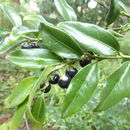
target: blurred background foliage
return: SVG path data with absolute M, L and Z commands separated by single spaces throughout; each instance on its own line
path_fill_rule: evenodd
M 122 100 L 120 103 L 113 107 L 108 110 L 102 112 L 96 113 L 92 112 L 93 108 L 95 107 L 98 102 L 100 91 L 102 87 L 102 82 L 121 64 L 122 60 L 105 60 L 100 62 L 99 66 L 101 71 L 100 78 L 100 82 L 98 88 L 95 93 L 91 101 L 86 105 L 76 114 L 71 117 L 64 120 L 60 118 L 60 105 L 62 102 L 64 97 L 65 91 L 60 89 L 56 86 L 53 87 L 50 93 L 46 94 L 47 112 L 47 122 L 44 129 L 55 130 L 60 130 L 58 129 L 65 130 L 130 130 L 130 100 L 126 99 Z M 4 108 L 3 102 L 6 97 L 10 94 L 12 88 L 17 85 L 19 81 L 30 75 L 34 74 L 38 75 L 41 70 L 30 70 L 24 69 L 9 63 L 5 58 L 5 54 L 0 56 L 0 124 L 10 119 L 11 115 L 5 111 L 3 111 L 3 106 Z M 67 0 L 69 4 L 73 7 L 78 17 L 78 21 L 86 22 L 95 24 L 104 27 L 105 25 L 105 18 L 111 1 L 105 0 L 90 0 Z M 51 23 L 56 24 L 61 21 L 63 21 L 63 19 L 57 11 L 53 0 L 0 0 L 0 2 L 7 2 L 20 13 L 21 17 L 25 16 L 29 14 L 40 14 Z M 120 43 L 122 52 L 130 55 L 130 32 L 127 32 L 124 38 L 120 39 Z M 0 9 L 0 30 L 4 30 L 9 31 L 12 27 L 12 26 L 7 17 L 3 13 Z M 126 18 L 124 17 L 116 21 L 113 26 L 116 27 L 122 24 L 126 24 Z M 28 22 L 24 22 L 24 25 L 28 26 L 31 28 L 35 28 L 36 24 L 35 22 L 31 22 L 31 26 Z M 122 0 L 126 5 L 130 8 L 130 0 Z M 23 129 L 22 125 L 20 129 Z M 12 110 L 10 113 L 14 112 Z

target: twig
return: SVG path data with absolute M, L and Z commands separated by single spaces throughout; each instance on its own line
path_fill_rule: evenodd
M 119 55 L 115 56 L 98 56 L 92 55 L 88 53 L 87 53 L 84 55 L 91 57 L 92 58 L 96 58 L 100 60 L 109 59 L 130 59 L 130 56 L 126 55 L 120 53 Z
M 27 129 L 28 130 L 30 130 L 28 122 L 28 121 L 25 113 L 24 115 L 25 122 Z
M 121 14 L 122 15 L 127 17 L 130 18 L 130 14 L 127 13 L 122 11 Z

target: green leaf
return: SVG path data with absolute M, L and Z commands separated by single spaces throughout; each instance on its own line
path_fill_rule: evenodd
M 14 114 L 12 119 L 11 120 L 11 125 L 10 126 L 12 130 L 19 130 L 19 127 L 23 121 L 24 115 L 27 109 L 27 105 L 28 97 L 23 103 L 18 106 Z
M 54 0 L 56 7 L 60 14 L 63 16 L 66 21 L 76 21 L 77 19 L 77 17 L 73 9 L 73 8 L 70 7 L 66 1 L 67 0 Z
M 37 80 L 33 85 L 33 87 L 32 87 L 30 92 L 28 105 L 29 111 L 28 110 L 29 115 L 33 115 L 31 113 L 31 108 L 34 96 L 35 96 L 37 90 L 41 83 L 46 82 L 48 75 L 52 73 L 52 72 L 57 70 L 58 69 L 62 68 L 64 65 L 60 65 L 58 66 L 49 66 L 45 68 Z M 39 122 L 34 119 L 34 120 L 37 124 Z
M 119 0 L 111 0 L 111 5 L 107 15 L 106 18 L 107 25 L 109 25 L 115 21 L 118 17 L 120 13 L 120 9 Z
M 36 81 L 37 78 L 35 77 L 30 77 L 28 78 L 27 78 L 21 81 L 18 86 L 16 86 L 13 90 L 11 94 L 5 101 L 5 107 L 7 108 L 11 108 L 20 104 L 26 99 L 30 92 L 30 89 L 35 81 Z
M 43 44 L 49 49 L 53 52 L 62 57 L 67 58 L 71 58 L 71 59 L 80 57 L 83 54 L 80 48 L 75 40 L 65 32 L 50 24 L 43 23 L 45 24 L 41 24 L 40 31 L 41 36 L 43 40 Z
M 96 111 L 101 111 L 109 108 L 116 104 L 122 99 L 125 97 L 130 97 L 129 95 L 130 89 L 130 62 L 126 62 L 118 68 L 112 75 L 110 75 L 104 84 L 104 87 L 101 93 L 100 99 L 100 103 L 99 104 L 95 110 Z
M 45 68 L 35 83 L 34 83 L 32 88 L 31 89 L 29 97 L 28 107 L 29 109 L 28 110 L 28 114 L 30 118 L 35 126 L 36 127 L 41 127 L 41 123 L 37 120 L 36 121 L 35 116 L 34 118 L 32 114 L 32 110 L 31 106 L 32 108 L 33 98 L 34 98 L 38 88 L 39 87 L 41 83 L 46 82 L 48 75 L 54 71 L 64 66 L 62 65 L 58 66 L 49 66 Z
M 9 33 L 0 28 L 0 40 L 4 39 L 8 34 Z
M 5 3 L 1 4 L 0 6 L 4 12 L 6 14 L 13 25 L 16 26 L 22 25 L 22 21 L 20 16 L 19 15 L 15 10 Z
M 10 126 L 11 122 L 8 122 L 0 125 L 0 130 L 9 130 L 10 128 Z
M 15 26 L 12 30 L 10 34 L 11 35 L 5 38 L 5 39 L 0 42 L 0 54 L 1 54 L 15 47 L 19 44 L 25 41 L 25 38 L 23 36 L 30 33 L 35 33 L 39 31 L 37 30 L 32 30 L 24 26 Z
M 123 2 L 119 1 L 119 5 L 122 11 L 127 12 L 125 13 L 130 13 L 129 9 L 128 8 Z
M 46 110 L 44 98 L 42 95 L 41 97 L 40 97 L 36 100 L 34 102 L 32 106 L 31 112 L 31 116 L 30 116 L 33 123 L 35 127 L 42 127 L 43 123 L 45 122 L 46 116 Z M 37 120 L 37 124 L 36 122 Z
M 38 31 L 39 30 L 34 30 L 27 28 L 29 27 L 21 26 L 15 26 L 12 30 L 10 34 L 10 40 L 13 41 L 17 40 L 18 38 L 27 34 L 32 33 L 37 33 Z
M 0 127 L 1 130 L 8 130 L 8 126 L 5 122 L 4 124 L 1 124 Z
M 118 53 L 119 47 L 118 41 L 116 39 L 109 31 L 105 30 L 102 28 L 95 25 L 86 23 L 78 22 L 63 22 L 59 24 L 58 23 L 58 27 L 64 30 L 69 34 L 77 41 L 79 45 L 85 49 L 91 50 L 92 51 L 98 54 L 109 55 L 116 55 Z
M 13 63 L 22 67 L 29 68 L 42 68 L 52 65 L 60 64 L 62 63 L 62 59 L 58 56 L 46 49 L 20 49 L 22 50 L 17 50 L 13 52 L 6 56 L 6 58 L 12 62 Z
M 28 15 L 24 17 L 24 20 L 27 20 L 36 21 L 40 23 L 49 23 L 40 15 Z
M 26 39 L 22 38 L 21 37 L 14 41 L 11 40 L 9 36 L 4 39 L 5 40 L 0 41 L 0 54 L 4 53 L 11 49 L 15 47 L 19 44 L 25 41 L 25 40 Z
M 63 103 L 62 112 L 62 117 L 65 118 L 72 115 L 73 114 L 78 111 L 79 111 L 79 110 L 84 104 L 88 102 L 97 86 L 98 82 L 98 69 L 97 64 L 91 64 L 85 67 L 79 72 L 75 75 L 70 84 L 68 90 L 67 88 L 67 92 Z

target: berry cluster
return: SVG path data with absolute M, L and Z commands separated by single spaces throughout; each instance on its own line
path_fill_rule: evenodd
M 64 76 L 60 78 L 59 74 L 55 73 L 52 73 L 52 75 L 50 77 L 48 86 L 43 90 L 42 90 L 44 93 L 48 93 L 51 89 L 51 84 L 58 84 L 59 87 L 65 89 L 66 87 L 67 89 L 72 79 L 78 72 L 78 70 L 77 69 L 73 67 L 74 68 L 68 69 L 70 70 L 67 69 Z M 84 59 L 81 59 L 79 62 L 79 63 L 81 67 L 83 67 L 89 64 L 90 64 L 92 59 L 88 57 Z M 45 83 L 42 83 L 40 86 L 41 89 L 45 86 Z M 87 52 L 91 54 L 92 55 L 94 55 L 94 53 L 90 51 L 87 50 Z
M 59 74 L 55 73 L 51 73 L 53 74 L 51 75 L 49 81 L 49 85 L 45 88 L 43 92 L 46 93 L 48 93 L 51 89 L 51 84 L 58 84 L 60 88 L 64 88 L 62 89 L 68 88 L 70 82 L 77 72 L 78 72 L 76 68 L 71 68 L 70 70 L 66 70 L 66 74 L 61 78 L 60 78 Z M 40 85 L 40 89 L 42 89 L 45 85 L 45 83 L 43 83 Z
M 36 48 L 40 48 L 40 47 L 37 43 L 33 42 L 30 44 L 24 43 L 21 45 L 21 49 L 27 49 Z

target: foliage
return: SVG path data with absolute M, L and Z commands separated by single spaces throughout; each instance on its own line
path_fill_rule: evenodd
M 90 104 L 87 111 L 96 112 L 105 110 L 113 106 L 123 99 L 129 98 L 129 91 L 130 87 L 129 84 L 130 62 L 128 61 L 120 65 L 120 67 L 111 74 L 109 76 L 107 79 L 99 80 L 103 77 L 99 73 L 98 65 L 104 60 L 109 59 L 129 59 L 130 56 L 123 54 L 119 44 L 120 40 L 120 37 L 124 37 L 122 33 L 129 31 L 129 20 L 127 24 L 115 29 L 112 25 L 117 19 L 121 15 L 125 16 L 129 18 L 130 16 L 127 8 L 121 1 L 117 0 L 111 0 L 111 4 L 106 20 L 106 25 L 108 29 L 104 29 L 96 25 L 88 23 L 78 22 L 76 14 L 66 1 L 55 0 L 56 7 L 59 12 L 63 17 L 64 21 L 56 25 L 54 25 L 46 20 L 40 15 L 30 15 L 26 16 L 22 19 L 18 13 L 6 3 L 2 3 L 0 6 L 11 22 L 14 26 L 10 32 L 1 31 L 0 54 L 2 54 L 12 49 L 14 51 L 9 53 L 6 57 L 11 62 L 24 68 L 34 69 L 38 70 L 43 69 L 38 75 L 31 76 L 23 80 L 13 89 L 12 93 L 5 101 L 5 108 L 8 109 L 14 107 L 18 108 L 14 111 L 14 115 L 10 121 L 6 124 L 0 126 L 3 127 L 8 127 L 12 129 L 17 130 L 22 122 L 23 118 L 27 115 L 28 119 L 32 122 L 33 126 L 37 128 L 41 128 L 45 124 L 46 116 L 46 106 L 44 97 L 46 96 L 46 92 L 50 91 L 50 82 L 52 74 L 59 73 L 62 80 L 60 72 L 64 73 L 64 69 L 65 70 L 77 67 L 78 69 L 78 73 L 75 73 L 73 78 L 70 78 L 66 72 L 65 78 L 68 78 L 68 80 L 63 79 L 63 84 L 67 84 L 65 86 L 59 85 L 60 87 L 65 89 L 62 95 L 61 99 L 65 99 L 58 102 L 61 106 L 61 117 L 65 118 L 69 117 L 77 112 L 86 104 Z M 38 23 L 37 25 L 32 28 L 24 26 L 24 21 L 34 21 Z M 99 95 L 94 100 L 93 96 L 97 94 L 95 92 Z M 82 69 L 79 65 L 79 62 L 81 66 L 82 61 Z M 90 128 L 94 129 L 95 125 Z M 86 118 L 86 113 L 83 117 Z M 120 32 L 115 32 L 114 30 L 118 31 Z M 91 117 L 91 114 L 87 115 Z M 41 93 L 44 92 L 45 94 Z

